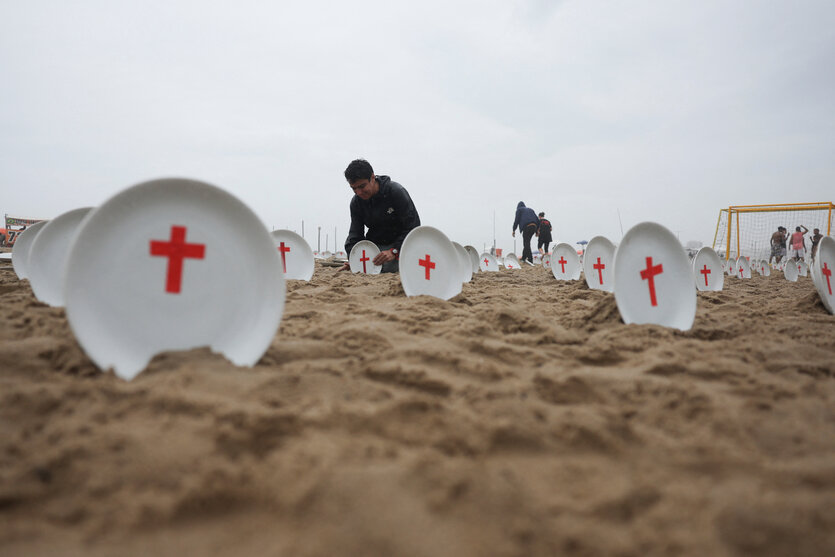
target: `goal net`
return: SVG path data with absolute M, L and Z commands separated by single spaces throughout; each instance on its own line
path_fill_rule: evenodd
M 835 204 L 831 202 L 814 203 L 732 206 L 720 210 L 713 245 L 713 249 L 724 259 L 736 258 L 741 255 L 751 258 L 769 260 L 771 253 L 771 236 L 781 226 L 787 229 L 789 235 L 799 226 L 805 226 L 810 232 L 805 237 L 807 251 L 811 248 L 811 236 L 815 227 L 825 236 L 832 234 Z

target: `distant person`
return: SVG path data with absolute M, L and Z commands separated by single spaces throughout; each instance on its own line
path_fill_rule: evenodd
M 818 250 L 818 245 L 823 236 L 818 228 L 815 228 L 811 237 L 811 258 L 814 262 L 816 256 L 817 248 Z
M 522 261 L 526 261 L 533 266 L 533 260 L 530 242 L 537 230 L 539 225 L 539 220 L 534 210 L 525 206 L 524 202 L 520 201 L 517 205 L 516 215 L 514 220 L 512 236 L 515 237 L 516 230 L 517 226 L 523 234 L 523 248 Z
M 805 226 L 801 225 L 796 227 L 796 231 L 790 235 L 790 245 L 791 249 L 790 254 L 798 261 L 804 258 L 805 252 L 805 244 L 804 235 L 809 232 Z M 801 233 L 801 227 L 803 230 Z
M 547 253 L 549 248 L 549 245 L 552 241 L 552 226 L 549 220 L 545 219 L 545 212 L 540 212 L 538 216 L 539 218 L 539 224 L 537 232 L 538 242 L 538 250 L 542 256 Z
M 372 260 L 375 265 L 382 265 L 382 272 L 399 272 L 399 251 L 406 236 L 410 231 L 420 225 L 420 218 L 408 191 L 400 184 L 391 180 L 389 176 L 376 176 L 369 162 L 361 158 L 351 162 L 343 173 L 355 195 L 350 202 L 351 223 L 345 245 L 345 252 L 350 256 L 351 250 L 357 242 L 366 239 L 375 243 L 382 251 Z M 346 263 L 339 271 L 350 269 L 350 264 Z
M 771 241 L 771 256 L 768 262 L 778 263 L 785 254 L 786 235 L 782 226 L 778 226 L 777 231 L 772 234 Z

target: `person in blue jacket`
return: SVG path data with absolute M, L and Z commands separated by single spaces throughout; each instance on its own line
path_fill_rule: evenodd
M 400 184 L 391 180 L 389 176 L 376 175 L 368 160 L 358 159 L 351 162 L 343 174 L 355 194 L 350 203 L 351 222 L 344 249 L 348 255 L 356 243 L 364 239 L 374 242 L 382 250 L 373 260 L 374 265 L 382 265 L 382 272 L 399 272 L 399 251 L 405 238 L 412 229 L 420 226 L 420 218 L 408 191 Z M 346 263 L 340 270 L 348 269 L 350 264 Z
M 522 233 L 523 241 L 523 248 L 522 261 L 526 261 L 532 265 L 533 261 L 531 246 L 531 239 L 538 229 L 540 222 L 534 210 L 525 206 L 524 202 L 520 201 L 517 206 L 512 235 L 515 236 L 517 226 Z

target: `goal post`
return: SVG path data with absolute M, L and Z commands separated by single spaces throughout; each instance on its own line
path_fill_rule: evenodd
M 815 203 L 802 203 L 729 206 L 720 210 L 714 237 L 713 248 L 725 260 L 742 256 L 758 259 L 770 259 L 772 234 L 777 231 L 778 226 L 784 226 L 790 235 L 797 226 L 805 226 L 811 233 L 817 227 L 824 236 L 832 235 L 835 204 L 831 202 L 817 202 Z M 807 251 L 811 245 L 807 235 Z

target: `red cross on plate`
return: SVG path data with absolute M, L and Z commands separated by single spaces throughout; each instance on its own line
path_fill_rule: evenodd
M 646 257 L 646 269 L 641 271 L 640 274 L 642 280 L 648 280 L 648 284 L 651 304 L 653 306 L 657 306 L 657 300 L 654 279 L 655 275 L 661 274 L 663 271 L 663 266 L 660 264 L 653 266 L 652 261 L 652 257 Z
M 168 262 L 166 276 L 166 292 L 174 294 L 180 294 L 183 269 L 183 260 L 186 258 L 205 259 L 205 244 L 190 244 L 185 242 L 187 229 L 183 226 L 173 225 L 171 229 L 171 238 L 168 242 L 157 240 L 150 240 L 150 255 L 168 257 Z

